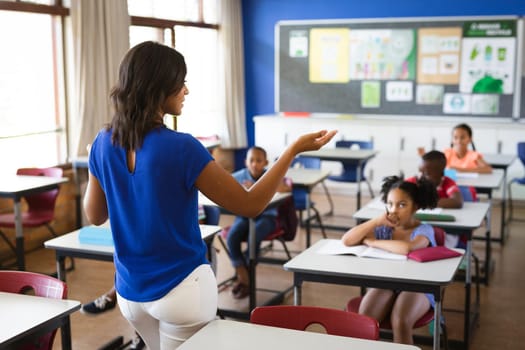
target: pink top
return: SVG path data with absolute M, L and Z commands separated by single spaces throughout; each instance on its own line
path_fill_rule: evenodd
M 478 166 L 477 160 L 482 159 L 482 155 L 478 152 L 472 150 L 468 150 L 464 157 L 460 158 L 458 157 L 456 152 L 451 148 L 446 148 L 443 153 L 445 154 L 447 161 L 447 168 L 453 167 L 454 168 L 466 169 L 477 168 Z

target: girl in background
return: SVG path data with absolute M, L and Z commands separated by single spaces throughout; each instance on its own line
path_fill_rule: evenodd
M 444 149 L 444 153 L 447 159 L 447 168 L 462 172 L 492 173 L 492 167 L 485 161 L 480 153 L 476 151 L 472 138 L 472 130 L 469 125 L 462 123 L 464 124 L 459 124 L 454 127 L 452 133 L 452 139 L 451 148 Z M 468 148 L 470 144 L 472 146 L 472 150 Z

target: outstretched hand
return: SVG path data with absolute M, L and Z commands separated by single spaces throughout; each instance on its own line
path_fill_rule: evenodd
M 302 135 L 295 141 L 293 145 L 295 153 L 297 154 L 302 152 L 309 151 L 317 150 L 328 143 L 334 136 L 337 132 L 335 129 L 329 132 L 325 130 L 322 130 L 317 132 Z

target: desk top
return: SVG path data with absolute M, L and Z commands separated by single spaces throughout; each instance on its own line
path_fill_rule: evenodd
M 493 172 L 489 174 L 478 174 L 474 177 L 462 177 L 461 173 L 457 173 L 457 178 L 455 181 L 457 185 L 464 186 L 471 186 L 480 189 L 496 189 L 500 187 L 503 181 L 504 174 L 504 170 L 496 168 L 497 169 L 493 169 Z
M 375 350 L 414 350 L 420 348 L 410 345 L 406 345 L 380 341 L 376 341 L 347 337 L 330 335 L 322 333 L 300 331 L 228 320 L 214 320 L 199 331 L 180 346 L 180 350 L 199 350 L 212 347 L 216 350 L 241 350 L 296 349 L 307 350 L 330 349 Z
M 281 193 L 279 192 L 274 194 L 274 195 L 268 204 L 266 208 L 267 209 L 273 208 L 277 206 L 282 203 L 285 199 L 293 195 L 292 194 L 291 192 L 283 192 Z M 220 208 L 222 213 L 228 214 L 232 214 L 229 211 L 224 208 L 221 207 L 200 192 L 199 191 L 199 196 L 198 200 L 199 204 L 203 205 L 214 206 Z
M 394 260 L 359 257 L 351 255 L 329 255 L 316 253 L 319 249 L 331 240 L 323 239 L 293 258 L 284 265 L 284 269 L 288 271 L 314 273 L 321 275 L 336 275 L 346 277 L 354 277 L 364 279 L 387 281 L 395 283 L 411 283 L 415 282 L 428 285 L 446 285 L 452 282 L 456 271 L 462 259 L 462 256 L 454 258 L 433 261 L 422 263 L 411 260 Z M 455 249 L 463 253 L 465 252 L 460 249 Z
M 502 169 L 506 169 L 508 167 L 513 163 L 516 158 L 516 155 L 512 154 L 483 154 L 483 156 L 484 160 L 488 163 L 494 168 Z
M 0 197 L 9 197 L 14 198 L 19 197 L 36 192 L 44 191 L 55 188 L 60 184 L 70 181 L 68 178 L 60 178 L 44 176 L 13 175 L 0 175 Z
M 63 251 L 71 251 L 91 253 L 95 253 L 107 256 L 113 256 L 114 250 L 114 246 L 99 245 L 80 243 L 79 238 L 79 234 L 80 230 L 76 230 L 72 232 L 52 239 L 44 242 L 44 247 L 51 249 L 59 249 Z M 201 235 L 204 240 L 214 235 L 222 230 L 221 226 L 209 225 L 200 225 Z
M 367 160 L 375 156 L 379 152 L 375 150 L 366 149 L 362 149 L 356 150 L 348 148 L 322 148 L 316 151 L 311 151 L 305 152 L 298 154 L 301 156 L 308 157 L 312 157 L 319 158 L 324 160 L 343 161 L 360 161 Z
M 441 214 L 447 214 L 455 216 L 455 221 L 450 222 L 446 221 L 426 221 L 427 223 L 441 227 L 445 229 L 450 228 L 464 230 L 472 230 L 480 227 L 490 208 L 490 203 L 486 202 L 464 202 L 462 208 L 458 209 L 442 209 Z M 369 220 L 383 214 L 385 205 L 377 205 L 382 200 L 378 197 L 372 201 L 368 202 L 365 206 L 353 214 L 353 218 L 359 220 Z
M 21 294 L 0 292 L 0 345 L 5 346 L 12 342 L 24 337 L 46 323 L 66 316 L 80 309 L 80 302 L 73 300 L 54 299 Z
M 293 184 L 298 186 L 311 188 L 321 182 L 329 176 L 330 171 L 317 169 L 301 168 L 291 168 L 286 172 L 286 177 L 288 177 L 292 180 Z

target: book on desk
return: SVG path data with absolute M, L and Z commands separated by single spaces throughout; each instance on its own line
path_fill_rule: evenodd
M 384 259 L 397 260 L 406 260 L 408 256 L 389 252 L 385 250 L 364 245 L 347 246 L 343 244 L 342 240 L 327 240 L 326 244 L 319 249 L 317 253 L 327 255 L 354 255 L 360 257 L 364 257 Z

